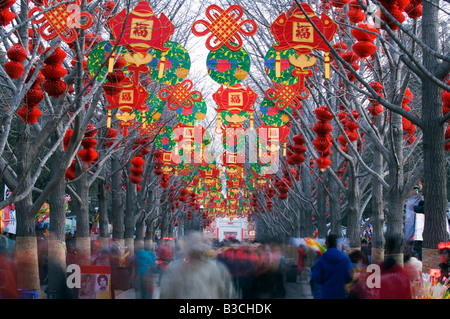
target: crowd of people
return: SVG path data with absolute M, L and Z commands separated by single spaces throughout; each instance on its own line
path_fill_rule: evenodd
M 97 284 L 104 288 L 109 280 L 110 290 L 109 298 L 115 298 L 115 291 L 133 289 L 136 299 L 154 299 L 155 288 L 158 287 L 159 295 L 155 298 L 166 299 L 205 299 L 209 298 L 220 299 L 236 298 L 243 299 L 270 299 L 285 298 L 286 294 L 285 286 L 288 267 L 286 263 L 283 246 L 273 243 L 242 243 L 235 241 L 226 241 L 222 242 L 206 240 L 201 233 L 193 233 L 183 239 L 163 238 L 157 242 L 155 248 L 138 250 L 124 258 L 124 251 L 112 244 L 108 249 L 99 249 L 97 241 L 92 241 L 90 265 L 109 266 L 111 270 L 110 277 L 96 278 L 104 280 Z M 308 248 L 304 246 L 298 246 L 298 256 L 296 260 L 297 282 L 310 285 L 312 297 L 318 299 L 413 299 L 411 286 L 422 279 L 422 262 L 412 248 L 405 244 L 403 264 L 392 257 L 399 253 L 392 239 L 386 238 L 385 253 L 388 257 L 378 265 L 380 270 L 378 284 L 368 285 L 372 272 L 367 269 L 372 265 L 364 242 L 361 250 L 345 251 L 338 245 L 338 237 L 330 234 L 325 241 L 326 248 L 325 252 L 315 251 L 313 262 L 306 263 Z M 2 275 L 0 289 L 0 299 L 20 298 L 15 288 L 15 270 L 12 262 L 14 252 L 13 241 L 2 235 L 0 249 L 0 271 Z M 38 234 L 39 278 L 44 287 L 48 284 L 48 271 L 47 248 L 45 236 Z M 86 264 L 86 259 L 78 250 L 73 237 L 69 236 L 66 241 L 67 249 L 66 264 Z M 445 246 L 440 249 L 440 272 L 438 280 L 442 283 L 447 282 L 450 275 L 450 247 Z M 74 288 L 61 290 L 58 297 L 69 298 L 87 298 L 82 296 L 82 290 Z M 305 273 L 309 274 L 306 281 L 301 279 Z M 65 277 L 60 281 L 65 285 Z

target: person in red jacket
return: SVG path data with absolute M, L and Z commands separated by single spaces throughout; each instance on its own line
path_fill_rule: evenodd
M 384 262 L 380 263 L 380 283 L 379 288 L 372 288 L 371 295 L 373 299 L 412 299 L 411 286 L 408 275 L 402 266 L 398 264 L 394 258 L 391 255 L 396 253 L 395 244 L 395 239 L 391 238 L 386 238 L 386 251 L 387 257 Z

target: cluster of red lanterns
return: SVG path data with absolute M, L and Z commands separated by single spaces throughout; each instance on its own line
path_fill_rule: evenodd
M 297 133 L 292 139 L 294 143 L 295 144 L 291 145 L 288 149 L 288 153 L 289 155 L 286 160 L 289 165 L 293 165 L 300 166 L 305 160 L 304 154 L 307 150 L 304 144 L 305 144 L 305 140 L 301 133 Z
M 115 62 L 113 68 L 113 72 L 109 72 L 106 77 L 106 81 L 102 86 L 106 95 L 112 96 L 116 96 L 120 93 L 121 89 L 121 83 L 127 79 L 125 74 L 122 69 L 126 66 L 127 62 L 123 57 L 119 56 Z
M 373 42 L 376 38 L 379 33 L 378 29 L 377 29 L 372 25 L 368 23 L 358 23 L 356 28 L 352 28 L 351 32 L 353 36 L 357 41 L 356 43 L 352 45 L 352 50 L 358 55 L 360 59 L 364 59 L 368 57 L 373 55 L 377 50 L 377 46 Z
M 266 203 L 266 208 L 267 206 L 268 211 L 272 211 L 273 207 L 272 199 L 276 194 L 276 193 L 275 189 L 271 186 L 270 186 L 264 191 L 266 195 L 265 199 Z
M 98 158 L 98 153 L 94 150 L 97 145 L 97 140 L 93 137 L 97 134 L 97 130 L 93 124 L 88 124 L 86 128 L 86 131 L 83 139 L 81 143 L 82 149 L 78 151 L 77 155 L 79 156 L 80 160 L 86 163 L 91 163 L 95 162 Z
M 168 186 L 169 186 L 170 182 L 169 181 L 171 177 L 170 174 L 165 173 L 163 169 L 164 164 L 163 161 L 162 157 L 164 152 L 160 149 L 156 149 L 153 154 L 154 160 L 154 174 L 160 177 L 160 184 L 164 190 Z
M 278 192 L 278 198 L 282 200 L 286 200 L 288 198 L 289 194 L 289 188 L 293 187 L 292 186 L 292 183 L 286 171 L 284 171 L 283 174 L 283 178 L 277 180 L 274 184 L 274 185 Z
M 44 77 L 40 71 L 35 80 L 25 95 L 23 107 L 18 110 L 17 113 L 23 122 L 30 124 L 35 124 L 42 113 L 37 107 L 44 98 L 44 94 L 40 85 L 44 81 Z M 36 68 L 32 68 L 27 76 L 26 83 L 28 83 L 31 78 L 34 74 Z
M 352 113 L 353 119 L 347 112 L 343 111 L 339 113 L 339 119 L 343 125 L 344 126 L 344 130 L 348 138 L 351 143 L 355 142 L 358 138 L 359 136 L 357 131 L 359 127 L 358 128 L 358 124 L 354 121 L 357 121 L 359 119 L 359 115 L 356 109 L 350 112 Z M 348 151 L 348 142 L 344 135 L 338 136 L 338 140 L 342 150 L 347 153 Z
M 8 9 L 17 1 L 15 0 L 2 0 L 0 3 L 0 26 L 5 27 L 3 26 L 7 26 L 15 17 L 15 14 Z
M 113 145 L 118 134 L 118 130 L 117 130 L 113 128 L 109 128 L 105 136 L 106 141 L 105 142 L 105 147 L 109 148 L 110 147 Z
M 144 157 L 150 152 L 149 143 L 149 138 L 139 137 L 135 141 L 132 147 L 133 150 L 138 150 L 136 154 L 130 161 L 131 166 L 130 171 L 131 175 L 129 177 L 131 183 L 136 184 L 136 188 L 139 193 L 141 186 L 139 185 L 143 180 L 143 176 L 144 170 L 143 166 L 145 163 Z
M 330 134 L 333 128 L 329 123 L 333 118 L 332 114 L 327 106 L 322 105 L 314 111 L 318 120 L 316 124 L 313 128 L 313 130 L 317 135 L 316 139 L 312 142 L 316 150 L 319 154 L 319 156 L 316 160 L 318 166 L 320 170 L 324 170 L 332 163 L 328 156 L 332 153 L 331 149 L 332 141 L 331 143 L 332 138 Z
M 364 21 L 366 17 L 365 13 L 360 5 L 357 0 L 352 0 L 349 5 L 349 9 L 347 13 L 350 22 L 357 23 Z M 363 0 L 361 1 L 366 4 L 367 3 Z
M 414 134 L 416 130 L 416 126 L 410 121 L 403 117 L 402 120 L 403 129 L 406 133 L 404 137 L 407 142 L 408 146 L 412 144 L 416 138 Z M 412 109 L 407 105 L 413 100 L 413 95 L 409 88 L 407 88 L 405 92 L 404 97 L 402 103 L 402 108 L 408 112 Z
M 67 88 L 67 84 L 61 79 L 68 73 L 66 69 L 61 66 L 67 54 L 60 48 L 58 46 L 55 51 L 44 61 L 45 65 L 41 71 L 45 78 L 45 81 L 42 83 L 42 87 L 49 96 L 55 97 L 59 97 L 65 92 Z M 46 52 L 52 48 L 50 48 L 43 52 Z
M 380 4 L 389 12 L 398 23 L 402 24 L 405 20 L 404 12 L 406 12 L 409 17 L 413 19 L 419 18 L 422 14 L 422 0 L 380 0 Z M 381 20 L 387 23 L 388 26 L 393 30 L 398 30 L 399 28 L 397 25 L 382 12 L 381 11 L 380 16 Z
M 422 4 L 422 0 L 409 0 L 409 3 L 404 6 L 404 10 L 407 14 L 409 18 L 413 19 L 417 19 L 422 16 L 422 8 L 423 10 Z
M 27 58 L 27 53 L 23 46 L 17 43 L 7 50 L 7 56 L 11 61 L 6 62 L 4 66 L 5 71 L 11 79 L 16 79 L 22 77 L 24 71 L 24 67 L 21 63 Z
M 370 114 L 374 117 L 379 116 L 384 110 L 384 109 L 381 105 L 376 99 L 369 97 L 369 105 L 368 110 Z M 374 81 L 370 83 L 371 88 L 382 98 L 384 97 L 382 93 L 381 93 L 384 88 L 382 84 L 377 81 Z

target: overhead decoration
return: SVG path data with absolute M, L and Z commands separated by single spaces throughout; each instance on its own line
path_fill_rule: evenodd
M 71 43 L 77 39 L 77 32 L 76 28 L 85 30 L 92 26 L 93 22 L 92 16 L 87 12 L 75 12 L 81 5 L 81 0 L 76 0 L 70 3 L 59 0 L 43 0 L 43 7 L 36 7 L 31 9 L 28 13 L 28 17 L 30 18 L 38 12 L 42 12 L 42 17 L 38 19 L 33 19 L 32 22 L 37 24 L 44 23 L 39 27 L 39 32 L 44 40 L 48 41 L 53 39 L 58 36 L 66 43 Z
M 358 23 L 356 28 L 352 28 L 351 32 L 353 36 L 358 41 L 352 45 L 352 50 L 362 59 L 366 58 L 374 54 L 377 50 L 377 46 L 373 42 L 376 38 L 379 33 L 378 29 L 376 29 L 373 25 L 366 23 Z
M 414 142 L 417 137 L 414 134 L 416 130 L 416 126 L 410 121 L 408 120 L 404 117 L 402 117 L 402 123 L 403 129 L 405 133 L 404 139 L 406 140 L 408 145 L 410 145 Z M 413 100 L 414 96 L 409 88 L 405 89 L 405 94 L 402 103 L 402 108 L 407 111 L 411 111 L 411 109 L 408 104 Z
M 95 80 L 101 83 L 108 73 L 108 66 L 105 62 L 106 57 L 109 55 L 114 47 L 109 41 L 102 41 L 93 47 L 89 53 L 87 61 L 87 65 L 90 76 L 95 76 L 98 71 L 98 75 Z M 127 51 L 124 46 L 118 46 L 113 56 L 123 56 Z M 120 71 L 126 71 L 126 64 L 124 64 Z M 100 67 L 101 68 L 100 72 L 99 71 Z M 103 66 L 101 65 L 106 64 Z
M 253 106 L 257 99 L 257 95 L 250 87 L 244 88 L 241 84 L 237 84 L 226 88 L 222 86 L 213 95 L 214 100 L 218 106 L 216 110 L 218 114 L 217 119 L 217 129 L 220 129 L 221 125 L 221 121 L 223 121 L 227 124 L 233 125 L 234 128 L 242 125 L 244 121 L 250 117 L 250 127 L 253 128 L 253 113 L 255 110 Z
M 251 36 L 255 34 L 257 30 L 257 26 L 255 22 L 249 19 L 240 21 L 243 16 L 244 11 L 242 7 L 238 5 L 233 5 L 225 10 L 216 5 L 210 5 L 206 10 L 206 15 L 210 22 L 203 20 L 199 20 L 193 23 L 192 30 L 193 34 L 200 37 L 211 33 L 207 39 L 206 44 L 206 48 L 211 51 L 216 51 L 223 45 L 232 51 L 237 51 L 242 47 L 243 42 L 240 34 L 247 36 Z M 243 26 L 247 24 L 251 25 L 251 28 L 248 32 Z M 201 25 L 207 28 L 202 31 L 196 29 Z
M 293 109 L 287 106 L 281 110 L 275 106 L 274 102 L 266 97 L 265 97 L 262 102 L 259 108 L 261 117 L 264 123 L 271 126 L 281 126 L 287 124 L 291 119 L 289 114 L 293 114 Z
M 248 54 L 242 46 L 238 51 L 233 51 L 222 45 L 217 51 L 212 51 L 208 54 L 206 63 L 209 76 L 217 83 L 228 86 L 232 86 L 241 82 L 246 78 L 250 70 L 251 61 Z
M 330 134 L 333 128 L 328 122 L 334 118 L 327 106 L 322 105 L 322 106 L 314 110 L 318 121 L 312 130 L 317 134 L 316 138 L 312 143 L 320 156 L 316 160 L 318 166 L 320 170 L 324 171 L 331 163 L 329 156 L 332 153 L 331 148 L 332 143 L 331 140 L 332 138 Z
M 175 27 L 169 19 L 162 12 L 159 19 L 154 13 L 148 2 L 144 1 L 140 1 L 130 13 L 125 8 L 115 16 L 108 20 L 108 25 L 115 39 L 109 41 L 113 44 L 122 45 L 126 46 L 129 50 L 135 53 L 140 53 L 145 56 L 149 49 L 153 48 L 162 51 L 167 51 L 170 47 L 165 47 L 165 43 L 169 40 L 174 31 Z
M 15 0 L 5 0 L 0 3 L 0 26 L 4 27 L 5 26 L 9 25 L 10 22 L 15 18 L 15 14 L 8 9 L 17 1 Z
M 37 122 L 42 113 L 38 108 L 39 103 L 44 99 L 44 94 L 40 84 L 45 80 L 45 79 L 41 72 L 39 72 L 38 75 L 28 91 L 25 93 L 24 103 L 23 107 L 18 110 L 17 113 L 20 117 L 22 122 L 29 124 L 33 124 Z M 32 68 L 29 73 L 25 82 L 28 83 L 33 75 L 34 77 L 35 68 Z
M 42 87 L 49 96 L 58 97 L 62 95 L 66 91 L 67 87 L 65 81 L 61 80 L 68 72 L 62 65 L 64 59 L 67 55 L 61 48 L 57 47 L 55 51 L 45 60 L 45 66 L 41 71 L 45 78 L 45 80 L 42 84 Z M 49 50 L 48 48 L 44 53 Z
M 150 70 L 150 74 L 153 79 L 159 83 L 169 85 L 174 85 L 182 81 L 186 78 L 189 72 L 191 64 L 190 57 L 185 48 L 178 43 L 171 41 L 167 41 L 164 45 L 165 51 L 158 50 L 153 48 L 149 50 L 149 54 L 153 57 L 148 64 Z
M 81 143 L 82 149 L 76 154 L 79 156 L 80 160 L 86 163 L 91 163 L 95 162 L 98 158 L 98 153 L 94 150 L 97 145 L 97 141 L 94 137 L 97 133 L 97 129 L 95 128 L 93 124 L 88 124 L 86 128 L 85 134 L 83 139 Z
M 329 54 L 330 48 L 326 42 L 315 28 L 317 28 L 328 41 L 332 40 L 337 30 L 337 24 L 326 14 L 322 13 L 320 19 L 307 3 L 301 3 L 301 7 L 297 7 L 289 17 L 286 13 L 281 13 L 271 25 L 271 32 L 277 42 L 273 47 L 278 51 L 293 49 L 298 56 L 290 55 L 289 60 L 296 68 L 295 75 L 301 78 L 299 84 L 303 87 L 302 79 L 306 76 L 310 76 L 307 69 L 316 63 L 315 58 L 308 56 L 312 50 L 325 51 L 325 77 L 330 78 Z M 277 74 L 281 74 L 281 59 L 276 58 L 275 67 Z
M 12 45 L 6 52 L 7 56 L 10 60 L 4 64 L 4 69 L 5 71 L 11 79 L 16 79 L 22 77 L 24 71 L 24 67 L 21 63 L 27 58 L 27 53 L 23 47 L 23 46 L 18 43 Z
M 187 79 L 182 82 L 178 84 L 173 85 L 169 85 L 168 88 L 162 88 L 159 92 L 159 97 L 164 100 L 168 101 L 168 106 L 170 110 L 175 110 L 179 108 L 187 109 L 191 109 L 194 107 L 194 103 L 201 101 L 202 97 L 201 92 L 197 91 L 190 91 L 193 87 L 193 81 Z

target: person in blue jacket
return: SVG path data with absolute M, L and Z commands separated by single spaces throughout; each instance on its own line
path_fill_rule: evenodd
M 353 267 L 350 258 L 342 251 L 337 248 L 337 235 L 331 234 L 327 237 L 326 242 L 327 249 L 317 261 L 313 268 L 312 277 L 314 282 L 321 285 L 321 294 L 318 299 L 344 299 L 347 297 L 346 284 L 351 282 L 353 275 Z

